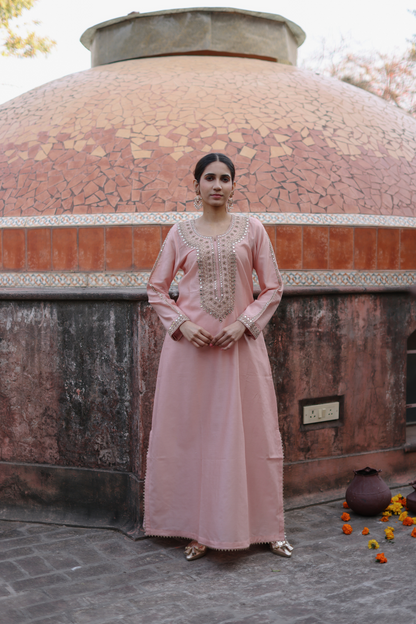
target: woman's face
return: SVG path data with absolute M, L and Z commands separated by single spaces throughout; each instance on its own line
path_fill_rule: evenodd
M 234 189 L 235 185 L 232 181 L 231 174 L 226 164 L 216 161 L 206 167 L 200 179 L 200 182 L 194 181 L 195 191 L 201 195 L 203 205 L 209 206 L 215 208 L 221 208 L 226 206 L 227 201 Z

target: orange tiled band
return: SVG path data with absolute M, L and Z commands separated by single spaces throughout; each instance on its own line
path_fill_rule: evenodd
M 133 273 L 151 269 L 170 225 L 120 225 L 106 226 L 92 225 L 86 227 L 69 224 L 64 227 L 34 227 L 32 222 L 32 227 L 4 227 L 0 232 L 0 269 L 4 272 L 60 272 L 95 273 L 122 272 Z M 308 271 L 416 271 L 416 227 L 402 227 L 303 225 L 274 225 L 265 223 L 265 227 L 274 247 L 279 266 L 283 270 Z

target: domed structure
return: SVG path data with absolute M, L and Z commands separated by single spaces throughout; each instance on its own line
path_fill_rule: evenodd
M 282 269 L 313 270 L 407 270 L 416 268 L 416 203 L 416 121 L 384 100 L 344 83 L 294 67 L 296 47 L 305 39 L 300 27 L 281 17 L 227 9 L 189 9 L 148 14 L 135 14 L 92 27 L 81 38 L 91 49 L 96 67 L 46 84 L 0 107 L 0 212 L 4 227 L 27 226 L 157 225 L 170 224 L 183 217 L 178 213 L 193 211 L 192 169 L 198 158 L 210 151 L 224 152 L 235 161 L 239 175 L 234 210 L 256 213 L 270 228 L 285 223 L 286 229 L 269 229 Z M 134 270 L 150 268 L 163 234 L 160 229 L 123 233 L 114 248 L 127 255 L 125 260 L 112 260 L 111 235 L 108 253 L 102 236 L 83 233 L 75 248 L 75 234 L 58 234 L 72 250 L 69 255 L 52 247 L 51 264 L 36 251 L 22 250 L 19 257 L 8 247 L 18 245 L 6 233 L 4 266 L 5 270 Z M 367 226 L 394 228 L 378 235 L 376 229 L 366 232 L 338 228 Z M 230 37 L 230 32 L 244 33 L 244 37 Z M 95 260 L 91 255 L 91 243 L 95 248 Z M 31 217 L 17 222 L 15 217 Z
M 193 210 L 192 168 L 197 158 L 209 151 L 223 151 L 237 162 L 239 176 L 236 197 L 237 210 L 260 212 L 352 213 L 416 216 L 416 121 L 383 100 L 344 83 L 315 75 L 309 71 L 259 60 L 221 57 L 170 57 L 126 61 L 99 67 L 62 78 L 30 92 L 2 106 L 0 137 L 2 153 L 2 216 L 25 216 L 55 214 L 93 214 L 99 212 L 163 212 Z
M 0 410 L 0 499 L 4 517 L 27 521 L 29 507 L 31 519 L 86 525 L 117 526 L 139 536 L 140 505 L 158 359 L 165 333 L 149 306 L 143 288 L 170 226 L 194 215 L 192 170 L 199 157 L 214 150 L 228 154 L 238 166 L 234 210 L 252 213 L 263 222 L 273 244 L 285 286 L 284 297 L 265 334 L 278 396 L 282 438 L 285 450 L 285 488 L 289 495 L 302 497 L 296 506 L 333 488 L 344 488 L 354 469 L 377 462 L 385 477 L 408 483 L 416 445 L 406 440 L 406 405 L 412 415 L 411 378 L 411 344 L 416 331 L 416 303 L 407 295 L 408 285 L 416 281 L 416 120 L 388 103 L 350 85 L 296 68 L 296 54 L 306 34 L 284 17 L 231 9 L 185 9 L 147 14 L 133 14 L 89 28 L 80 39 L 91 51 L 93 68 L 52 82 L 0 106 L 0 375 L 2 380 Z M 303 409 L 338 404 L 338 419 L 305 423 Z

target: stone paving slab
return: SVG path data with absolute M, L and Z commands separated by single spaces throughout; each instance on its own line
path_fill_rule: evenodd
M 210 551 L 207 557 L 188 563 L 182 554 L 186 540 L 149 538 L 135 542 L 115 531 L 0 521 L 0 624 L 213 624 L 391 624 L 392 620 L 416 624 L 414 594 L 416 567 L 416 540 L 410 536 L 412 527 L 404 527 L 395 515 L 388 523 L 396 528 L 394 544 L 384 540 L 385 523 L 376 518 L 363 518 L 350 512 L 353 533 L 347 536 L 342 533 L 342 501 L 337 501 L 286 512 L 287 533 L 295 549 L 292 559 L 283 559 L 272 554 L 266 545 L 256 545 L 245 551 L 231 552 Z M 386 564 L 375 563 L 375 554 L 383 551 L 389 560 Z M 368 550 L 370 537 L 381 543 L 378 551 Z M 360 534 L 365 525 L 370 529 L 370 536 Z M 410 492 L 412 488 L 401 488 L 402 495 Z

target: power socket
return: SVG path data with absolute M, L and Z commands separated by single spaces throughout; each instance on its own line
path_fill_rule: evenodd
M 316 405 L 304 406 L 303 409 L 303 424 L 306 425 L 315 423 L 328 421 L 335 420 L 339 420 L 339 402 L 329 403 Z

